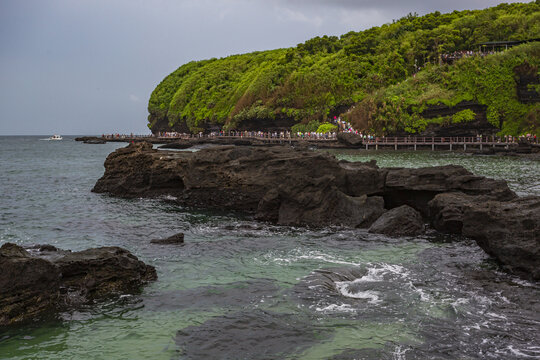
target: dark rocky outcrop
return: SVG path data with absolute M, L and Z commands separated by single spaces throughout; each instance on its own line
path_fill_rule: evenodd
M 77 137 L 73 140 L 78 141 L 88 144 L 102 144 L 106 143 L 106 140 L 105 139 L 101 137 L 89 136 L 85 136 L 81 137 Z
M 540 197 L 525 197 L 506 202 L 490 201 L 473 203 L 464 210 L 462 234 L 475 239 L 479 246 L 511 270 L 537 280 L 540 279 Z
M 389 210 L 381 216 L 373 223 L 369 229 L 369 233 L 377 233 L 392 236 L 413 236 L 421 234 L 424 232 L 425 228 L 423 219 L 420 213 L 409 206 L 403 204 L 402 206 Z
M 356 163 L 341 161 L 326 153 L 282 147 L 221 146 L 203 149 L 197 152 L 171 152 L 154 150 L 150 144 L 132 144 L 109 155 L 105 163 L 106 173 L 96 184 L 92 191 L 126 197 L 149 197 L 173 195 L 178 203 L 187 206 L 231 210 L 252 214 L 258 219 L 284 225 L 323 226 L 333 225 L 368 228 L 382 215 L 381 223 L 387 222 L 390 230 L 378 230 L 379 224 L 371 229 L 394 235 L 416 234 L 421 231 L 422 219 L 417 215 L 403 215 L 394 217 L 395 213 L 417 211 L 438 230 L 470 236 L 502 262 L 517 268 L 507 257 L 497 255 L 497 250 L 488 250 L 493 244 L 482 237 L 491 234 L 488 227 L 477 227 L 484 235 L 466 232 L 468 217 L 487 203 L 506 209 L 501 214 L 531 213 L 508 187 L 505 182 L 474 175 L 462 167 L 453 165 L 414 169 L 396 168 L 380 168 L 374 163 Z M 493 220 L 501 230 L 496 236 L 500 238 L 506 225 L 522 239 L 532 236 L 528 229 L 529 224 L 526 220 L 521 227 L 506 223 L 503 215 L 493 215 Z M 508 246 L 521 247 L 524 242 L 505 237 Z M 524 248 L 521 253 L 515 249 L 516 261 L 533 250 Z M 388 212 L 403 205 L 411 206 Z M 494 248 L 502 248 L 495 240 Z
M 535 103 L 540 101 L 540 94 L 536 91 L 532 85 L 536 85 L 540 83 L 540 78 L 538 75 L 538 66 L 533 65 L 526 61 L 525 60 L 522 64 L 517 66 L 513 69 L 516 76 L 516 85 L 517 95 L 520 102 L 525 103 Z
M 460 192 L 455 192 L 453 193 L 444 193 L 436 195 L 429 203 L 429 209 L 432 226 L 439 231 L 452 234 L 462 234 L 463 218 L 465 210 L 467 209 L 477 201 L 487 200 L 488 199 L 472 195 L 467 195 Z
M 337 135 L 337 141 L 341 143 L 351 147 L 358 147 L 362 146 L 363 142 L 362 138 L 358 135 L 353 133 L 343 132 L 338 132 Z
M 326 153 L 293 149 L 289 147 L 273 147 L 269 148 L 224 146 L 204 149 L 197 152 L 171 152 L 154 150 L 150 144 L 140 143 L 117 150 L 109 155 L 105 163 L 105 174 L 96 184 L 92 191 L 126 197 L 149 197 L 172 194 L 183 205 L 206 208 L 215 208 L 240 211 L 255 215 L 260 219 L 288 225 L 337 225 L 369 227 L 385 210 L 407 204 L 427 216 L 429 212 L 427 204 L 436 194 L 453 191 L 460 191 L 476 195 L 489 194 L 493 199 L 506 200 L 516 196 L 504 182 L 475 176 L 461 166 L 446 166 L 420 169 L 378 168 L 375 163 L 356 163 L 341 161 Z
M 518 198 L 508 201 L 498 201 L 487 195 L 477 196 L 456 192 L 437 195 L 429 204 L 432 224 L 435 229 L 446 233 L 461 234 L 474 239 L 486 252 L 494 257 L 511 270 L 529 278 L 540 279 L 540 197 L 532 197 Z
M 389 169 L 386 177 L 384 197 L 388 208 L 392 208 L 405 204 L 411 206 L 419 211 L 425 216 L 429 216 L 429 209 L 428 202 L 438 194 L 443 193 L 459 191 L 471 195 L 486 195 L 493 199 L 500 200 L 511 200 L 517 196 L 510 190 L 505 182 L 501 180 L 496 180 L 474 175 L 461 166 L 455 165 L 448 165 L 446 166 L 440 166 L 412 169 L 407 168 L 399 169 Z
M 83 143 L 88 144 L 106 144 L 107 142 L 106 140 L 97 138 L 98 139 L 91 139 L 83 141 Z
M 184 242 L 184 233 L 178 233 L 167 238 L 161 239 L 154 239 L 150 241 L 150 242 L 154 244 L 167 245 L 183 244 Z
M 44 312 L 53 308 L 60 300 L 60 284 L 61 274 L 59 269 L 51 262 L 41 258 L 32 257 L 26 250 L 14 244 L 6 243 L 0 249 L 0 326 L 6 325 L 20 321 L 33 318 Z
M 0 249 L 0 326 L 33 319 L 50 310 L 57 310 L 90 302 L 115 294 L 137 291 L 144 282 L 156 279 L 156 272 L 153 267 L 145 264 L 125 249 L 114 247 L 103 247 L 76 252 L 64 251 L 49 245 L 38 246 L 27 250 L 13 243 L 5 243 Z
M 178 150 L 187 149 L 195 145 L 193 141 L 185 140 L 182 139 L 177 141 L 161 145 L 157 148 L 164 149 L 176 149 Z

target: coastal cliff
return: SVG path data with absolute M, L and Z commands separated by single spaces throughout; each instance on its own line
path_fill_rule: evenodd
M 539 126 L 538 68 L 540 59 L 539 33 L 535 26 L 540 7 L 537 1 L 526 4 L 505 4 L 482 10 L 468 10 L 443 14 L 437 12 L 421 16 L 410 14 L 392 23 L 358 32 L 350 32 L 339 37 L 333 36 L 317 37 L 291 48 L 271 50 L 191 62 L 181 66 L 160 82 L 151 94 L 148 105 L 148 125 L 152 132 L 174 131 L 183 133 L 218 130 L 252 130 L 273 131 L 316 120 L 321 122 L 338 115 L 347 120 L 358 130 L 378 135 L 417 134 L 428 136 L 467 136 L 499 134 L 516 136 L 525 133 L 536 133 Z M 478 45 L 503 40 L 530 42 L 506 50 L 506 45 L 486 47 Z

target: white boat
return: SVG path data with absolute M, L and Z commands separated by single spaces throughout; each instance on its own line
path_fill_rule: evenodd
M 52 140 L 56 141 L 63 140 L 62 136 L 56 134 L 46 139 L 40 139 L 43 140 Z

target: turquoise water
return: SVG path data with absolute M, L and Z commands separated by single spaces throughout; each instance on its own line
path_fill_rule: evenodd
M 140 294 L 124 296 L 85 308 L 60 314 L 57 318 L 0 330 L 0 359 L 359 359 L 476 358 L 514 359 L 539 356 L 539 287 L 499 271 L 486 254 L 471 241 L 429 232 L 422 237 L 393 239 L 359 230 L 331 228 L 321 230 L 273 226 L 233 214 L 184 209 L 158 199 L 119 199 L 89 192 L 103 172 L 103 163 L 108 153 L 125 144 L 85 145 L 67 137 L 61 142 L 40 141 L 38 137 L 1 137 L 0 142 L 0 244 L 8 241 L 23 244 L 48 243 L 64 249 L 79 250 L 96 246 L 115 245 L 124 247 L 157 269 L 158 280 L 144 288 Z M 479 174 L 508 179 L 513 189 L 523 194 L 539 194 L 539 162 L 522 158 L 483 157 L 437 152 L 347 152 L 336 154 L 341 158 L 364 161 L 375 157 L 381 166 L 422 166 L 452 163 L 460 164 Z M 177 247 L 150 245 L 149 240 L 178 233 L 185 232 L 185 245 Z

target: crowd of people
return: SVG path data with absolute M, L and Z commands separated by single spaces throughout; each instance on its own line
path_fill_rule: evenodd
M 149 135 L 139 135 L 131 133 L 132 134 L 122 134 L 116 133 L 114 134 L 102 134 L 102 138 L 105 139 L 126 139 L 145 138 L 149 138 L 155 136 L 151 134 Z
M 159 138 L 192 138 L 197 137 L 201 138 L 206 137 L 229 137 L 252 138 L 284 140 L 291 139 L 322 140 L 332 140 L 337 138 L 337 131 L 325 133 L 318 133 L 314 131 L 306 132 L 276 131 L 213 131 L 209 133 L 192 134 L 173 132 L 159 132 L 153 135 L 118 134 L 103 134 L 101 138 L 108 139 L 125 139 L 146 138 L 155 136 Z M 519 136 L 503 135 L 505 136 L 487 136 L 479 134 L 472 138 L 479 142 L 518 143 L 528 142 L 531 143 L 540 143 L 536 134 L 526 134 Z M 335 117 L 333 122 L 338 126 L 338 131 L 356 134 L 365 141 L 378 141 L 385 138 L 356 130 L 347 122 Z M 414 136 L 409 138 L 413 140 Z M 451 138 L 447 138 L 449 142 Z
M 447 53 L 441 54 L 441 58 L 442 62 L 449 63 L 451 63 L 456 60 L 467 57 L 480 56 L 484 56 L 491 55 L 495 53 L 495 51 L 477 51 L 467 50 L 464 50 L 460 51 L 455 51 L 451 53 Z

